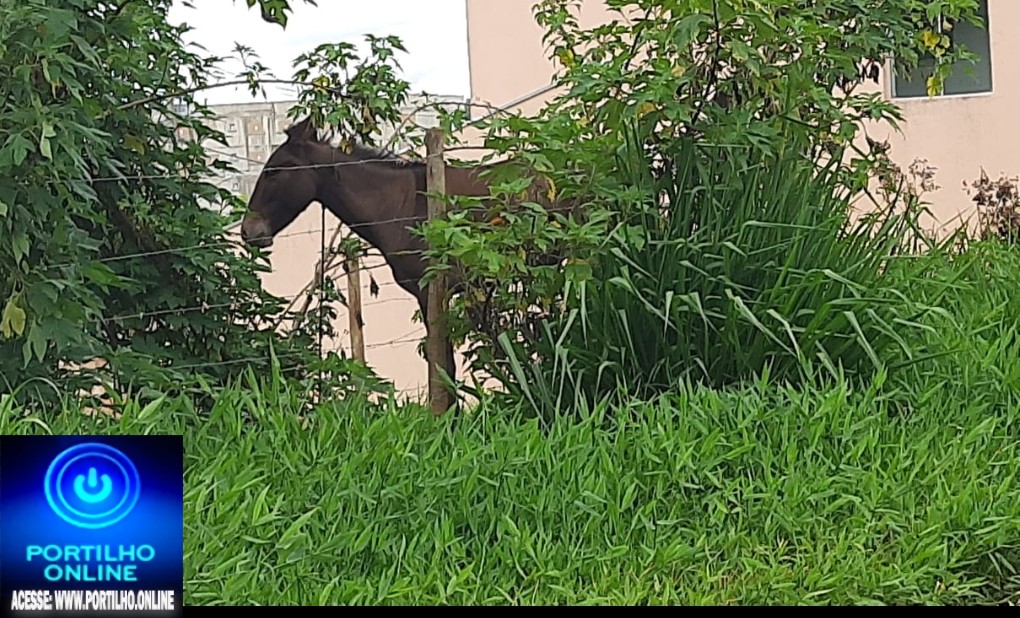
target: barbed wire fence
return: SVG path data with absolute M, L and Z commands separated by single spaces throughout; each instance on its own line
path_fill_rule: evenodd
M 305 300 L 305 305 L 300 313 L 307 314 L 316 295 L 311 292 L 314 285 L 318 298 L 318 354 L 320 358 L 343 349 L 342 345 L 325 346 L 324 313 L 321 309 L 327 297 L 326 281 L 343 265 L 335 261 L 340 254 L 332 250 L 338 235 L 346 229 L 350 232 L 369 227 L 399 223 L 419 224 L 428 219 L 426 215 L 394 218 L 377 221 L 347 224 L 337 219 L 337 226 L 330 228 L 326 222 L 326 206 L 320 205 L 322 212 L 320 225 L 314 229 L 278 234 L 273 241 L 315 234 L 320 236 L 319 254 L 314 278 L 300 293 L 279 298 L 290 302 L 273 327 L 279 328 L 298 301 Z M 219 240 L 195 245 L 139 252 L 96 258 L 93 262 L 108 263 L 213 249 L 236 248 L 241 244 L 236 240 Z M 101 319 L 106 322 L 185 314 L 227 308 L 232 304 L 207 304 L 145 312 L 123 314 Z M 249 357 L 204 363 L 197 363 L 175 366 L 177 370 L 197 370 L 248 363 L 272 361 L 272 357 Z M 176 178 L 180 173 L 143 174 L 97 177 L 80 180 L 88 183 Z M 392 162 L 392 158 L 372 158 L 353 161 L 278 167 L 273 168 L 278 170 L 352 166 L 381 162 Z M 422 325 L 409 333 L 383 342 L 376 342 L 363 346 L 367 350 L 422 342 L 422 337 L 409 337 L 426 325 Z M 363 245 L 362 257 L 384 259 L 378 264 L 357 267 L 362 273 L 390 267 L 381 252 Z M 361 313 L 365 308 L 395 302 L 404 302 L 416 308 L 418 303 L 408 293 L 407 298 L 393 298 L 365 303 L 358 307 L 347 306 L 347 311 Z M 371 278 L 372 287 L 378 290 L 410 282 L 398 280 L 378 282 Z M 426 387 L 420 386 L 394 390 L 394 394 L 420 393 Z M 78 265 L 69 262 L 44 267 L 43 270 L 57 270 Z M 320 369 L 317 393 L 325 393 L 324 376 Z M 300 356 L 305 353 L 289 353 L 275 356 L 277 361 Z M 334 236 L 327 242 L 326 233 L 333 230 Z M 302 364 L 295 364 L 281 369 L 296 368 Z
M 319 257 L 314 278 L 299 293 L 276 297 L 289 303 L 273 326 L 278 329 L 300 300 L 306 301 L 302 313 L 306 314 L 314 297 L 313 290 L 318 293 L 319 310 L 318 337 L 318 354 L 321 359 L 327 354 L 343 350 L 343 345 L 334 341 L 331 347 L 326 348 L 322 306 L 326 298 L 326 281 L 343 263 L 336 263 L 333 247 L 342 229 L 354 234 L 359 228 L 400 223 L 417 226 L 429 218 L 424 215 L 350 224 L 338 220 L 331 239 L 327 240 L 326 206 L 320 204 L 322 214 L 319 228 L 276 235 L 274 241 L 300 236 L 320 235 Z M 261 166 L 260 174 L 266 169 L 286 170 L 331 168 L 393 162 L 392 156 L 326 163 L 266 168 L 263 161 L 207 146 L 207 152 Z M 237 240 L 218 240 L 207 243 L 98 258 L 92 262 L 105 263 L 213 249 L 236 248 L 241 245 Z M 101 318 L 102 323 L 179 315 L 229 308 L 234 303 L 204 304 L 136 313 L 128 313 Z M 166 170 L 162 173 L 148 174 L 123 174 L 75 179 L 50 179 L 48 184 L 62 184 L 141 181 L 179 178 L 188 172 Z M 276 360 L 282 364 L 282 360 L 305 356 L 305 351 L 262 357 L 250 357 L 173 366 L 178 370 L 195 370 L 241 364 Z M 551 85 L 518 98 L 500 107 L 478 104 L 489 112 L 465 126 L 475 126 L 491 117 L 551 91 Z M 399 337 L 364 345 L 364 349 L 376 349 L 422 342 L 421 336 L 413 336 L 424 328 L 428 336 L 428 325 L 421 325 Z M 407 293 L 406 298 L 387 298 L 360 304 L 358 308 L 347 306 L 349 312 L 360 312 L 370 307 L 394 303 L 404 303 L 417 308 L 417 301 Z M 360 257 L 381 258 L 382 262 L 369 266 L 357 266 L 362 273 L 390 267 L 382 254 L 363 244 Z M 378 296 L 378 290 L 408 282 L 395 280 L 378 282 L 372 277 L 371 283 L 376 292 L 371 296 Z M 421 386 L 393 390 L 393 394 L 421 393 L 425 388 L 433 389 L 431 378 L 429 387 Z M 77 263 L 63 263 L 42 267 L 44 271 L 75 267 Z M 460 146 L 449 150 L 487 149 L 483 147 Z M 414 152 L 413 147 L 393 155 L 403 157 Z M 318 393 L 324 393 L 323 377 L 320 372 Z M 289 368 L 303 367 L 304 362 L 292 364 Z M 223 229 L 227 234 L 237 222 Z M 236 171 L 231 175 L 245 175 L 246 171 Z M 394 132 L 394 137 L 398 135 L 399 126 Z M 446 100 L 438 105 L 450 104 Z

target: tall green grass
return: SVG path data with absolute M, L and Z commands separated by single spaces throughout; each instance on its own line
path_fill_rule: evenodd
M 185 602 L 190 605 L 449 604 L 970 604 L 1020 600 L 1020 440 L 1020 410 L 1010 389 L 919 382 L 907 390 L 887 392 L 880 373 L 871 388 L 861 390 L 841 381 L 815 390 L 773 386 L 767 377 L 728 392 L 688 387 L 644 401 L 619 394 L 615 403 L 574 410 L 578 421 L 543 424 L 506 409 L 482 408 L 456 422 L 437 422 L 422 408 L 375 407 L 356 397 L 322 406 L 308 414 L 303 394 L 270 377 L 220 393 L 209 416 L 200 417 L 187 398 L 126 407 L 121 422 L 78 415 L 72 404 L 56 419 L 15 409 L 0 399 L 0 433 L 182 433 L 185 437 Z M 1004 372 L 1015 372 L 1020 361 L 1014 355 L 990 361 Z
M 934 388 L 942 384 L 953 384 L 978 393 L 1000 392 L 1004 403 L 1020 404 L 1020 364 L 1012 361 L 1020 357 L 1020 252 L 995 240 L 970 244 L 964 252 L 931 252 L 920 261 L 921 267 L 898 272 L 894 269 L 891 275 L 901 280 L 901 286 L 920 302 L 941 309 L 926 316 L 919 344 L 929 351 L 927 356 L 896 376 L 898 381 L 911 385 L 925 383 Z
M 836 161 L 808 160 L 791 148 L 774 154 L 754 149 L 709 149 L 693 141 L 679 141 L 674 155 L 656 170 L 635 145 L 617 157 L 621 189 L 604 197 L 619 221 L 601 254 L 592 257 L 593 275 L 568 289 L 564 315 L 546 325 L 546 337 L 532 349 L 512 348 L 512 388 L 541 411 L 554 411 L 581 394 L 596 398 L 626 385 L 628 392 L 658 393 L 690 380 L 716 387 L 751 379 L 767 369 L 776 380 L 794 382 L 819 373 L 868 376 L 894 359 L 904 364 L 919 356 L 920 319 L 931 309 L 907 297 L 900 287 L 907 268 L 918 265 L 905 251 L 918 240 L 917 210 L 902 205 L 854 222 L 850 195 L 843 187 Z M 894 278 L 887 275 L 892 261 L 905 261 Z M 524 362 L 535 353 L 546 361 L 540 365 Z

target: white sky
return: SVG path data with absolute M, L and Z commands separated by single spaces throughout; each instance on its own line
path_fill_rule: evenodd
M 410 81 L 414 92 L 426 92 L 437 95 L 469 96 L 465 0 L 317 0 L 317 7 L 294 0 L 286 29 L 262 20 L 257 7 L 249 9 L 245 0 L 190 0 L 196 8 L 186 8 L 182 0 L 174 0 L 169 19 L 175 23 L 185 22 L 194 29 L 186 35 L 186 42 L 202 45 L 210 55 L 231 56 L 235 42 L 253 49 L 277 79 L 293 78 L 293 61 L 299 54 L 310 51 L 319 44 L 344 41 L 360 45 L 366 34 L 399 36 L 409 52 L 398 56 L 403 72 L 402 77 Z M 249 102 L 255 100 L 244 87 L 226 87 L 208 90 L 196 95 L 210 104 Z M 266 86 L 268 100 L 295 99 L 293 90 Z M 224 79 L 233 79 L 241 69 L 239 63 L 224 63 Z

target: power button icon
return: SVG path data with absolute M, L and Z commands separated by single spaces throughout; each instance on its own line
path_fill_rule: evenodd
M 134 463 L 121 451 L 108 445 L 99 443 L 85 443 L 68 448 L 56 456 L 48 468 L 44 480 L 44 489 L 47 501 L 52 510 L 65 521 L 77 527 L 95 529 L 110 526 L 127 516 L 134 508 L 140 496 L 140 479 Z
M 92 504 L 98 503 L 107 499 L 112 492 L 112 482 L 110 478 L 107 474 L 102 474 L 102 485 L 98 492 L 92 493 L 94 488 L 98 485 L 96 468 L 90 466 L 87 481 L 90 489 L 85 488 L 86 477 L 83 475 L 79 475 L 75 478 L 74 485 L 74 492 L 77 497 L 83 501 Z

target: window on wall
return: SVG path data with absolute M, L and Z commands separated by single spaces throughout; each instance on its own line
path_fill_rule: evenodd
M 990 52 L 988 8 L 988 0 L 979 0 L 978 13 L 984 26 L 977 26 L 968 22 L 955 23 L 950 30 L 943 30 L 943 20 L 938 18 L 936 31 L 948 36 L 952 46 L 962 45 L 971 53 L 978 57 L 974 60 L 957 62 L 953 67 L 950 75 L 945 81 L 941 95 L 957 95 L 979 93 L 992 91 L 992 74 Z M 917 67 L 909 72 L 895 71 L 893 81 L 893 96 L 902 98 L 928 97 L 927 80 L 934 73 L 935 59 L 931 55 L 920 59 Z
M 190 111 L 189 106 L 187 102 L 178 98 L 171 101 L 170 106 L 172 112 L 180 116 L 188 116 Z

